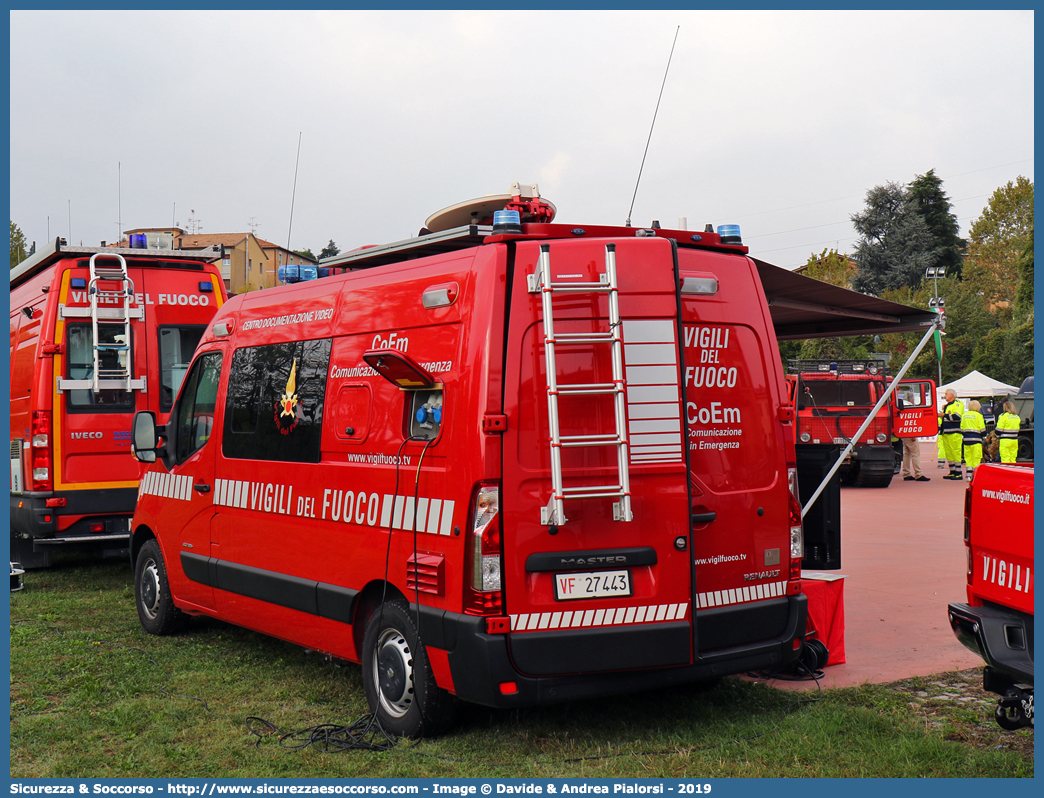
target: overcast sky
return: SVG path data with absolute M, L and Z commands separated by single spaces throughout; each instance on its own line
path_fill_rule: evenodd
M 38 246 L 57 235 L 92 247 L 126 229 L 195 223 L 203 234 L 249 231 L 283 246 L 317 252 L 332 238 L 342 250 L 414 236 L 432 212 L 465 199 L 506 191 L 512 181 L 536 182 L 567 224 L 622 224 L 627 216 L 675 31 L 681 26 L 631 219 L 637 227 L 659 219 L 664 226 L 738 223 L 753 255 L 792 268 L 826 247 L 851 252 L 855 235 L 848 217 L 862 208 L 867 189 L 889 181 L 906 182 L 934 167 L 965 233 L 995 189 L 1021 174 L 1033 181 L 1033 13 L 1026 11 L 711 12 L 707 11 L 443 12 L 11 11 L 11 217 Z

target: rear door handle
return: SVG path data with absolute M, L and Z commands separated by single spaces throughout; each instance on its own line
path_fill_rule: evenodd
M 716 514 L 713 510 L 705 513 L 692 514 L 691 521 L 694 524 L 698 524 L 711 522 L 716 519 Z
M 198 484 L 193 484 L 193 488 L 197 491 L 203 494 L 209 493 L 211 489 L 209 485 L 205 483 L 200 483 Z

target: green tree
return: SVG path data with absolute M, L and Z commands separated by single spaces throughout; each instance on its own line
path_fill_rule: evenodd
M 314 261 L 317 259 L 310 249 L 305 249 L 303 250 L 295 251 L 295 255 L 296 254 L 302 257 L 308 258 Z
M 319 255 L 319 260 L 323 259 L 335 256 L 335 255 L 339 254 L 340 250 L 332 239 L 330 239 L 327 245 L 322 250 Z
M 811 255 L 802 271 L 805 276 L 845 288 L 851 288 L 858 269 L 857 264 L 845 254 L 840 254 L 834 249 L 825 249 L 818 255 Z
M 859 267 L 852 284 L 856 290 L 879 296 L 884 290 L 905 287 L 919 287 L 928 267 L 936 265 L 938 258 L 934 239 L 923 216 L 919 213 L 905 188 L 897 183 L 891 182 L 881 186 L 876 186 L 867 192 L 865 210 L 850 217 L 859 236 L 854 257 Z
M 1015 296 L 1014 315 L 1016 320 L 1032 319 L 1034 312 L 1034 230 L 1031 222 L 1028 240 L 1017 265 L 1017 272 L 1018 276 Z
M 988 303 L 995 309 L 1011 309 L 1015 302 L 1015 293 L 1020 282 L 1018 266 L 1021 257 L 1032 240 L 1034 205 L 1034 185 L 1024 177 L 1020 177 L 995 190 L 982 214 L 972 225 L 970 231 L 966 271 L 980 286 Z M 1032 259 L 1029 267 L 1032 272 Z
M 918 176 L 908 185 L 908 199 L 912 207 L 923 218 L 934 241 L 934 248 L 936 259 L 935 265 L 945 268 L 946 274 L 960 279 L 963 260 L 963 252 L 967 243 L 959 237 L 959 225 L 948 198 L 942 188 L 942 180 L 935 175 L 933 168 L 926 173 Z
M 10 267 L 12 269 L 24 260 L 27 256 L 26 240 L 24 235 L 18 226 L 11 219 L 10 224 L 10 258 L 11 262 Z

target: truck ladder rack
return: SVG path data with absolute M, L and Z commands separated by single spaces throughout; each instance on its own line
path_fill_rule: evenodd
M 540 292 L 542 296 L 550 442 L 552 494 L 546 507 L 541 509 L 541 525 L 564 525 L 568 520 L 564 512 L 564 499 L 601 498 L 616 498 L 613 507 L 614 520 L 632 521 L 630 495 L 625 407 L 625 389 L 615 253 L 615 244 L 607 244 L 605 250 L 605 271 L 597 282 L 552 282 L 550 262 L 550 244 L 541 244 L 537 273 L 528 277 L 528 288 L 531 293 Z M 609 306 L 609 330 L 577 333 L 555 333 L 552 298 L 555 293 L 607 293 Z M 560 429 L 558 400 L 562 395 L 614 395 L 615 413 L 615 429 L 608 433 L 584 435 L 563 435 Z M 612 446 L 617 449 L 617 483 L 609 485 L 564 486 L 560 450 L 565 447 Z M 609 344 L 611 348 L 612 382 L 604 383 L 558 385 L 556 345 L 585 345 Z
M 91 320 L 93 348 L 93 371 L 91 379 L 79 380 L 58 378 L 58 391 L 88 389 L 96 393 L 104 389 L 131 391 L 145 389 L 145 378 L 132 379 L 131 334 L 131 318 L 143 318 L 140 308 L 131 309 L 130 304 L 134 297 L 134 284 L 127 272 L 126 262 L 122 255 L 115 253 L 94 253 L 89 260 L 90 277 L 88 287 L 89 308 L 84 309 Z M 119 334 L 113 336 L 114 342 L 100 342 L 99 327 L 101 323 L 110 326 L 122 325 L 122 343 Z M 115 353 L 117 363 L 116 367 L 102 368 L 101 356 L 106 353 Z M 115 307 L 99 307 L 99 302 L 104 300 L 114 303 Z M 63 307 L 66 315 L 80 315 L 71 312 Z M 100 259 L 115 261 L 115 263 L 102 263 Z M 116 282 L 120 287 L 111 287 Z

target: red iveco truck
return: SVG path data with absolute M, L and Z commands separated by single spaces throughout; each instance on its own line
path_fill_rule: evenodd
M 516 185 L 516 193 L 454 206 L 431 218 L 418 238 L 344 253 L 323 263 L 347 273 L 233 298 L 221 310 L 202 339 L 168 423 L 157 426 L 150 412 L 135 417 L 134 444 L 139 459 L 154 463 L 142 480 L 132 539 L 138 615 L 149 633 L 169 634 L 191 614 L 219 618 L 361 664 L 367 697 L 384 728 L 402 735 L 433 734 L 449 720 L 455 699 L 508 708 L 673 685 L 787 664 L 799 655 L 806 629 L 806 603 L 799 586 L 803 541 L 795 456 L 794 410 L 787 393 L 760 267 L 732 233 L 554 224 L 554 207 Z M 781 285 L 805 279 L 768 266 Z
M 959 642 L 985 659 L 984 688 L 1001 696 L 996 712 L 996 720 L 1005 729 L 1012 730 L 1033 724 L 1034 642 L 1034 550 L 1033 465 L 985 464 L 975 469 L 974 479 L 966 490 L 964 539 L 968 555 L 967 584 L 967 603 L 950 603 L 948 613 L 951 626 Z
M 131 419 L 136 411 L 148 409 L 160 416 L 168 414 L 188 363 L 205 327 L 227 296 L 216 261 L 221 252 L 99 247 L 71 247 L 59 238 L 11 270 L 10 343 L 10 375 L 11 535 L 12 559 L 27 567 L 46 567 L 56 546 L 126 551 L 141 467 L 130 454 Z
M 886 364 L 882 360 L 789 360 L 787 379 L 797 413 L 798 440 L 801 444 L 846 446 L 885 393 L 890 381 Z M 934 381 L 909 379 L 900 382 L 894 395 L 877 411 L 839 470 L 842 483 L 862 487 L 886 487 L 890 484 L 897 462 L 891 440 L 893 435 L 898 438 L 932 436 L 938 432 Z

